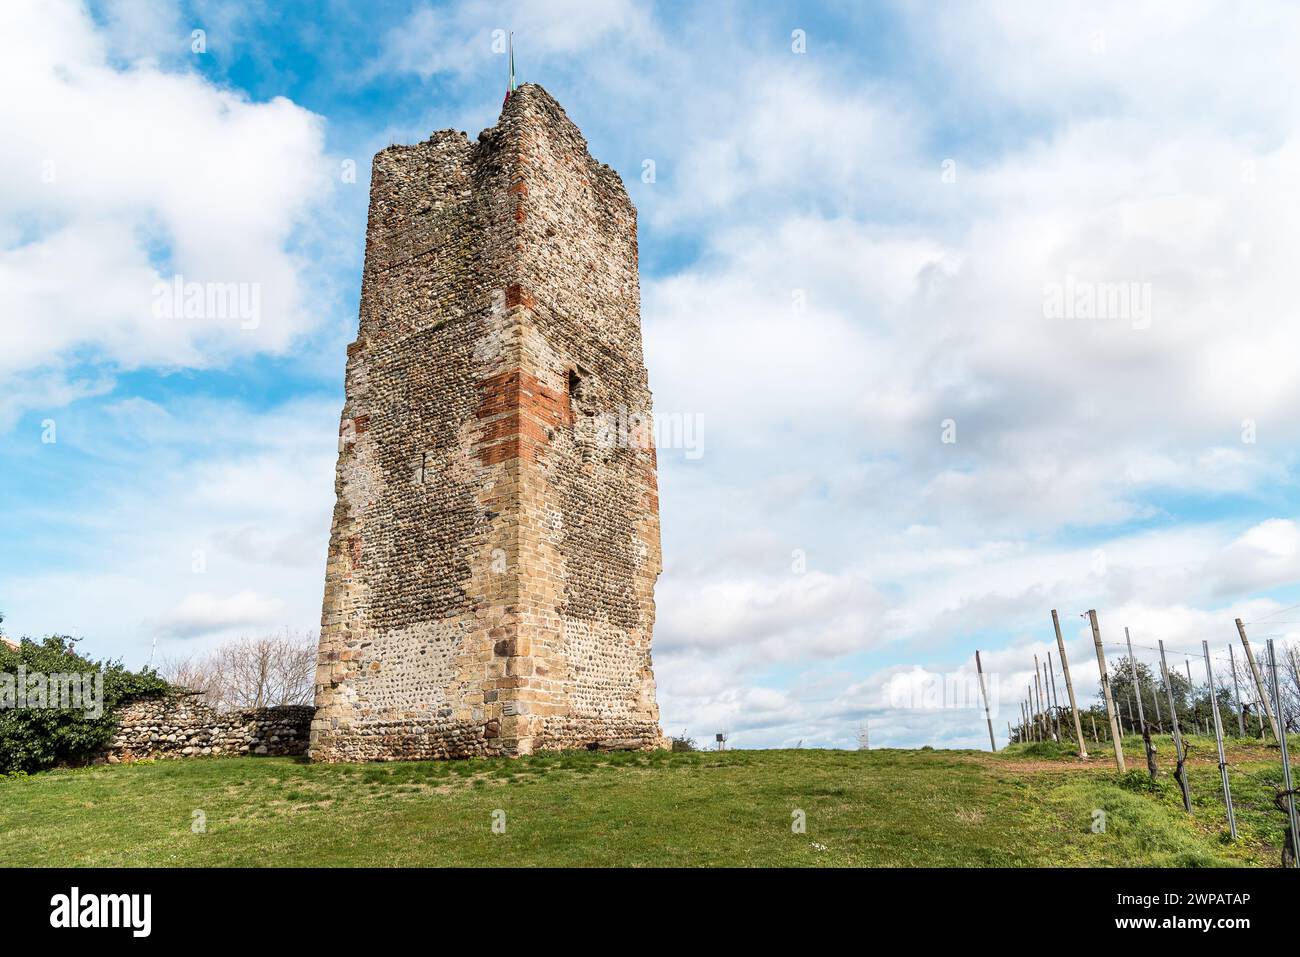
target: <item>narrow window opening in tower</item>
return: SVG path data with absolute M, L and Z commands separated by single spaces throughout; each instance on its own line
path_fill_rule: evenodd
M 419 473 L 419 484 L 425 485 L 427 460 L 427 452 L 422 452 L 421 457 L 421 463 Z
M 576 370 L 570 369 L 568 372 L 568 392 L 571 405 L 581 398 L 582 392 L 582 381 Z

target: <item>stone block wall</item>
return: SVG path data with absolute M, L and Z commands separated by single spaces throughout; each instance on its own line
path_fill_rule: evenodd
M 203 704 L 199 696 L 176 696 L 135 701 L 123 708 L 119 716 L 119 727 L 102 756 L 110 763 L 150 758 L 181 757 L 216 755 L 302 755 L 307 751 L 314 706 L 285 706 L 226 712 L 220 712 Z

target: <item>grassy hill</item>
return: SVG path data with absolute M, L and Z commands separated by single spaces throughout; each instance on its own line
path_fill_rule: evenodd
M 1284 818 L 1273 809 L 1268 779 L 1281 779 L 1276 749 L 1239 741 L 1230 754 L 1242 840 L 1227 842 L 1212 741 L 1193 738 L 1195 817 L 1184 814 L 1174 783 L 1166 775 L 1153 787 L 1142 769 L 1120 778 L 1107 763 L 1104 750 L 1083 766 L 1054 745 L 1016 746 L 998 755 L 965 751 L 732 751 L 724 753 L 550 754 L 508 760 L 312 766 L 289 758 L 219 758 L 106 766 L 0 779 L 0 865 L 210 866 L 305 865 L 853 866 L 1278 865 Z M 1130 768 L 1141 768 L 1140 741 L 1129 740 Z M 1106 810 L 1106 833 L 1093 833 L 1094 809 Z M 794 811 L 806 814 L 806 833 L 791 832 Z M 494 811 L 505 811 L 505 833 L 492 831 Z M 1166 768 L 1173 749 L 1166 739 L 1158 744 Z

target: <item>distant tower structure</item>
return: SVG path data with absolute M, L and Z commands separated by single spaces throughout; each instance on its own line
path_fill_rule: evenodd
M 374 157 L 358 337 L 349 347 L 324 601 L 310 755 L 320 761 L 385 760 L 528 753 L 537 749 L 663 747 L 651 660 L 654 585 L 661 566 L 655 451 L 648 427 L 651 403 L 641 341 L 635 211 L 617 173 L 592 159 L 578 129 L 543 88 L 525 83 L 509 96 L 498 123 L 471 143 L 463 133 L 442 130 L 421 144 L 385 148 Z

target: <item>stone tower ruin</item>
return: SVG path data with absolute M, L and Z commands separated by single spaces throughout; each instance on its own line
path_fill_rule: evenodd
M 589 155 L 585 140 L 555 100 L 538 85 L 523 85 L 509 97 L 497 125 L 470 142 L 464 133 L 442 130 L 418 145 L 388 147 L 374 157 L 358 337 L 349 347 L 323 610 L 310 755 L 320 761 L 444 758 L 566 748 L 648 748 L 662 745 L 651 660 L 654 586 L 661 564 L 655 450 L 622 424 L 650 414 L 651 404 L 640 333 L 636 214 L 618 174 Z

